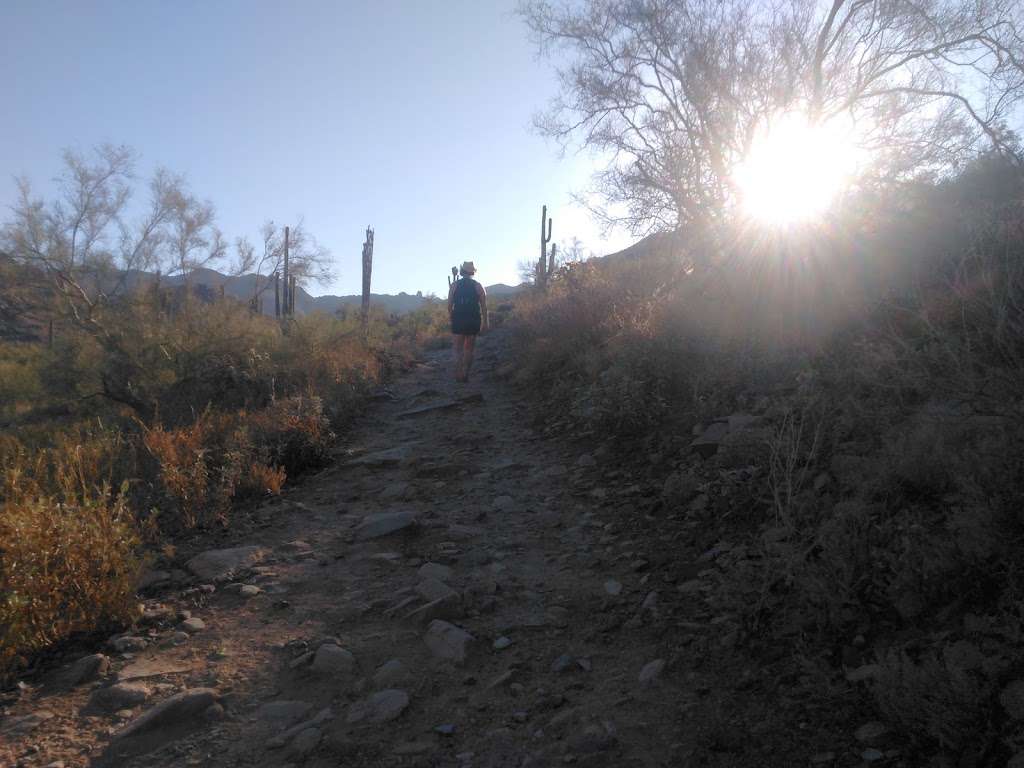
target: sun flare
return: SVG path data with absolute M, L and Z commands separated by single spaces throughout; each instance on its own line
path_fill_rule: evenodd
M 802 113 L 785 113 L 770 121 L 755 137 L 747 156 L 736 169 L 734 177 L 739 190 L 742 207 L 750 216 L 763 222 L 776 225 L 786 225 L 808 220 L 823 213 L 854 177 L 862 159 L 856 143 L 853 127 L 838 120 L 822 123 L 813 123 Z

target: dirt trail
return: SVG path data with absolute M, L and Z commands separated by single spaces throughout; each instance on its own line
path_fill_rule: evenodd
M 134 632 L 147 647 L 111 655 L 111 668 L 92 683 L 27 691 L 19 702 L 8 702 L 0 728 L 0 763 L 21 765 L 238 766 L 527 766 L 560 765 L 654 766 L 683 764 L 692 752 L 681 721 L 707 691 L 679 634 L 697 630 L 678 585 L 701 568 L 654 569 L 620 529 L 619 517 L 632 509 L 599 483 L 592 457 L 534 434 L 523 398 L 498 377 L 503 344 L 501 331 L 481 341 L 474 382 L 462 386 L 449 380 L 448 351 L 432 353 L 377 403 L 330 467 L 300 482 L 257 512 L 254 530 L 232 532 L 223 546 L 259 546 L 246 565 L 211 588 L 194 585 L 150 593 L 150 629 Z M 184 704 L 138 726 L 139 719 L 175 693 L 212 688 L 190 711 Z M 118 684 L 104 710 L 102 690 Z M 120 735 L 133 722 L 140 736 Z M 399 529 L 371 539 L 384 525 Z M 184 609 L 194 621 L 183 627 Z

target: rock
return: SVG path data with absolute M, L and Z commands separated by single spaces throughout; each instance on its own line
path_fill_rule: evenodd
M 880 722 L 873 721 L 864 724 L 855 731 L 854 736 L 857 741 L 864 743 L 870 743 L 875 741 L 887 734 L 889 730 L 887 726 Z
M 410 458 L 411 454 L 410 446 L 405 445 L 374 452 L 373 452 L 348 462 L 349 465 L 356 466 L 377 467 L 398 465 Z
M 114 734 L 113 738 L 117 740 L 135 736 L 157 729 L 176 725 L 199 716 L 212 705 L 217 703 L 218 697 L 216 692 L 209 688 L 187 689 L 161 702 L 128 724 L 124 729 Z
M 1017 679 L 1011 682 L 1001 691 L 999 698 L 1000 702 L 1004 710 L 1013 720 L 1017 721 L 1024 720 L 1024 680 Z
M 335 717 L 332 709 L 328 707 L 320 711 L 313 719 L 298 723 L 280 734 L 270 738 L 265 742 L 265 746 L 269 749 L 276 749 L 284 746 L 295 737 L 307 730 L 313 728 L 317 728 Z
M 597 462 L 593 456 L 588 453 L 584 453 L 579 457 L 575 463 L 575 466 L 581 468 L 588 468 L 596 466 Z
M 495 512 L 502 513 L 513 512 L 518 506 L 514 498 L 508 495 L 501 495 L 494 499 L 492 506 Z
M 175 612 L 173 608 L 160 604 L 146 608 L 143 612 L 139 622 L 146 625 L 155 625 L 164 622 L 172 621 L 175 617 Z
M 460 663 L 466 660 L 468 648 L 475 640 L 473 636 L 461 628 L 442 620 L 432 621 L 424 638 L 426 644 L 435 657 Z
M 380 499 L 388 501 L 395 501 L 404 499 L 409 497 L 412 487 L 410 483 L 406 482 L 396 482 L 387 486 L 380 494 Z
M 119 683 L 108 687 L 96 689 L 90 697 L 90 704 L 100 709 L 112 712 L 124 709 L 130 709 L 145 702 L 150 696 L 150 689 L 144 685 L 132 683 Z
M 490 682 L 487 686 L 487 690 L 492 690 L 503 686 L 508 683 L 514 678 L 515 674 L 513 670 L 507 670 Z
M 391 607 L 384 611 L 384 615 L 390 617 L 395 615 L 399 612 L 411 605 L 418 602 L 419 598 L 416 596 L 407 596 Z
M 861 754 L 862 759 L 868 762 L 875 762 L 884 759 L 884 754 L 878 750 L 873 748 L 869 748 L 864 750 Z
M 457 597 L 457 593 L 449 586 L 436 578 L 428 577 L 419 583 L 416 588 L 416 592 L 426 601 L 431 602 L 453 596 Z
M 708 458 L 714 455 L 718 451 L 720 443 L 729 434 L 729 427 L 728 423 L 719 421 L 711 424 L 701 435 L 691 442 L 690 446 L 691 450 L 697 453 L 703 458 Z
M 301 731 L 294 737 L 288 751 L 288 755 L 300 758 L 304 758 L 315 750 L 321 741 L 322 733 L 318 728 L 312 727 Z
M 60 683 L 67 686 L 72 687 L 95 680 L 107 674 L 110 662 L 109 658 L 102 654 L 91 654 L 75 661 L 68 669 L 61 672 L 58 677 Z
M 238 591 L 239 595 L 245 598 L 250 598 L 259 595 L 262 591 L 259 587 L 247 584 L 242 586 Z
M 197 577 L 207 580 L 216 580 L 221 579 L 242 568 L 250 566 L 263 560 L 267 554 L 266 550 L 258 546 L 245 546 L 218 550 L 209 550 L 194 557 L 186 563 L 186 568 Z
M 434 731 L 439 734 L 445 736 L 451 736 L 455 734 L 456 730 L 456 726 L 453 724 L 442 724 L 434 727 Z
M 136 590 L 140 592 L 144 591 L 158 585 L 166 583 L 171 581 L 172 577 L 170 572 L 162 570 L 147 570 L 141 574 L 136 584 Z
M 882 667 L 877 664 L 870 664 L 860 666 L 847 672 L 845 676 L 847 681 L 852 682 L 860 682 L 877 679 L 882 673 Z
M 421 579 L 435 579 L 441 582 L 446 582 L 450 580 L 453 574 L 452 569 L 447 566 L 433 562 L 427 562 L 420 567 L 417 573 Z
M 755 416 L 746 413 L 738 412 L 730 415 L 727 419 L 728 428 L 730 432 L 737 432 L 751 425 L 757 420 Z
M 179 645 L 183 644 L 189 640 L 190 636 L 187 632 L 181 631 L 175 631 L 170 637 L 170 642 L 174 645 Z
M 355 658 L 349 651 L 331 643 L 319 646 L 312 663 L 312 670 L 329 674 L 344 673 L 351 673 L 355 667 Z
M 414 512 L 408 511 L 381 513 L 365 516 L 355 532 L 357 541 L 364 541 L 377 538 L 408 528 L 416 524 L 416 516 Z
M 828 752 L 816 753 L 809 758 L 810 765 L 821 765 L 834 763 L 837 755 L 832 751 Z
M 682 583 L 677 586 L 677 591 L 683 594 L 695 594 L 703 591 L 705 586 L 703 581 L 699 579 L 692 579 Z
M 666 663 L 664 659 L 657 659 L 645 665 L 639 674 L 638 679 L 639 683 L 645 686 L 654 684 L 658 681 L 664 669 Z
M 310 544 L 302 540 L 293 540 L 277 547 L 279 550 L 287 554 L 298 555 L 304 554 L 309 552 L 313 549 Z
M 204 621 L 197 617 L 192 617 L 183 621 L 179 626 L 179 630 L 187 633 L 191 635 L 202 631 L 206 629 L 206 625 Z
M 111 646 L 119 653 L 126 653 L 144 650 L 148 644 L 144 638 L 132 636 L 123 636 L 111 640 Z
M 567 671 L 572 668 L 574 664 L 574 660 L 572 656 L 568 654 L 562 654 L 551 664 L 551 671 L 555 673 L 562 673 Z
M 397 682 L 405 676 L 405 666 L 397 659 L 392 659 L 381 666 L 374 674 L 372 678 L 374 685 L 382 687 L 389 686 Z
M 657 614 L 657 609 L 659 594 L 657 591 L 651 591 L 646 597 L 641 606 L 641 611 Z
M 604 584 L 604 589 L 607 594 L 611 596 L 618 596 L 622 591 L 622 584 L 614 579 L 609 579 Z
M 309 665 L 313 661 L 315 656 L 314 652 L 310 651 L 301 654 L 290 661 L 289 666 L 290 669 L 297 669 L 301 667 Z
M 352 705 L 345 720 L 350 724 L 366 721 L 370 723 L 377 724 L 391 721 L 397 718 L 409 704 L 409 697 L 406 691 L 398 689 L 386 689 L 370 696 L 366 699 Z
M 313 704 L 301 701 L 280 700 L 267 703 L 261 706 L 257 712 L 257 717 L 261 720 L 269 723 L 275 728 L 287 728 L 307 717 L 312 710 Z
M 513 641 L 507 637 L 503 636 L 495 640 L 492 647 L 496 650 L 503 650 L 507 648 L 513 644 Z
M 585 727 L 581 732 L 569 738 L 568 746 L 571 753 L 582 755 L 592 755 L 608 751 L 614 747 L 617 740 L 614 728 L 609 724 L 602 725 L 592 724 Z
M 405 615 L 405 619 L 416 624 L 423 624 L 439 619 L 456 619 L 461 617 L 464 612 L 462 603 L 457 593 L 452 592 L 450 595 L 437 599 L 417 608 Z

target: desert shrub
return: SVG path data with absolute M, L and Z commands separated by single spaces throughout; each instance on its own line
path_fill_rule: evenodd
M 286 477 L 299 475 L 302 471 L 322 464 L 335 438 L 319 397 L 296 396 L 273 401 L 267 408 L 252 412 L 222 413 L 206 410 L 189 426 L 170 429 L 158 425 L 144 431 L 143 442 L 153 464 L 156 500 L 162 525 L 174 529 L 227 523 L 235 496 L 279 492 Z
M 129 504 L 127 483 L 115 489 L 109 481 L 126 469 L 131 453 L 118 433 L 94 432 L 62 432 L 48 449 L 30 451 L 9 436 L 0 447 L 0 469 L 3 483 L 0 499 L 0 670 L 9 665 L 18 654 L 32 652 L 71 635 L 126 621 L 134 609 L 134 587 L 140 563 L 138 553 L 139 535 Z
M 880 672 L 872 688 L 880 711 L 889 723 L 933 748 L 937 747 L 958 754 L 973 743 L 982 742 L 990 733 L 991 704 L 995 691 L 993 680 L 972 664 L 965 664 L 953 654 L 930 649 L 916 659 L 903 652 L 890 651 L 880 661 Z
M 43 383 L 40 374 L 42 353 L 38 346 L 25 343 L 1 342 L 0 347 L 0 417 L 11 416 L 39 398 L 43 388 Z

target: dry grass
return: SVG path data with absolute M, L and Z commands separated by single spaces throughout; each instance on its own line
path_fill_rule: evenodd
M 233 302 L 192 303 L 173 317 L 160 313 L 141 295 L 137 301 L 105 309 L 101 321 L 117 330 L 108 341 L 67 327 L 52 349 L 30 344 L 0 346 L 0 392 L 17 403 L 0 411 L 0 417 L 12 418 L 0 441 L 0 674 L 13 668 L 22 657 L 75 634 L 123 624 L 133 616 L 135 579 L 146 548 L 171 553 L 175 536 L 191 529 L 229 525 L 238 500 L 280 493 L 286 481 L 325 461 L 336 434 L 362 413 L 368 394 L 440 328 L 438 308 L 397 320 L 375 313 L 365 344 L 357 317 L 303 316 L 284 326 L 270 318 L 255 316 Z M 102 395 L 105 381 L 130 385 L 131 402 Z

